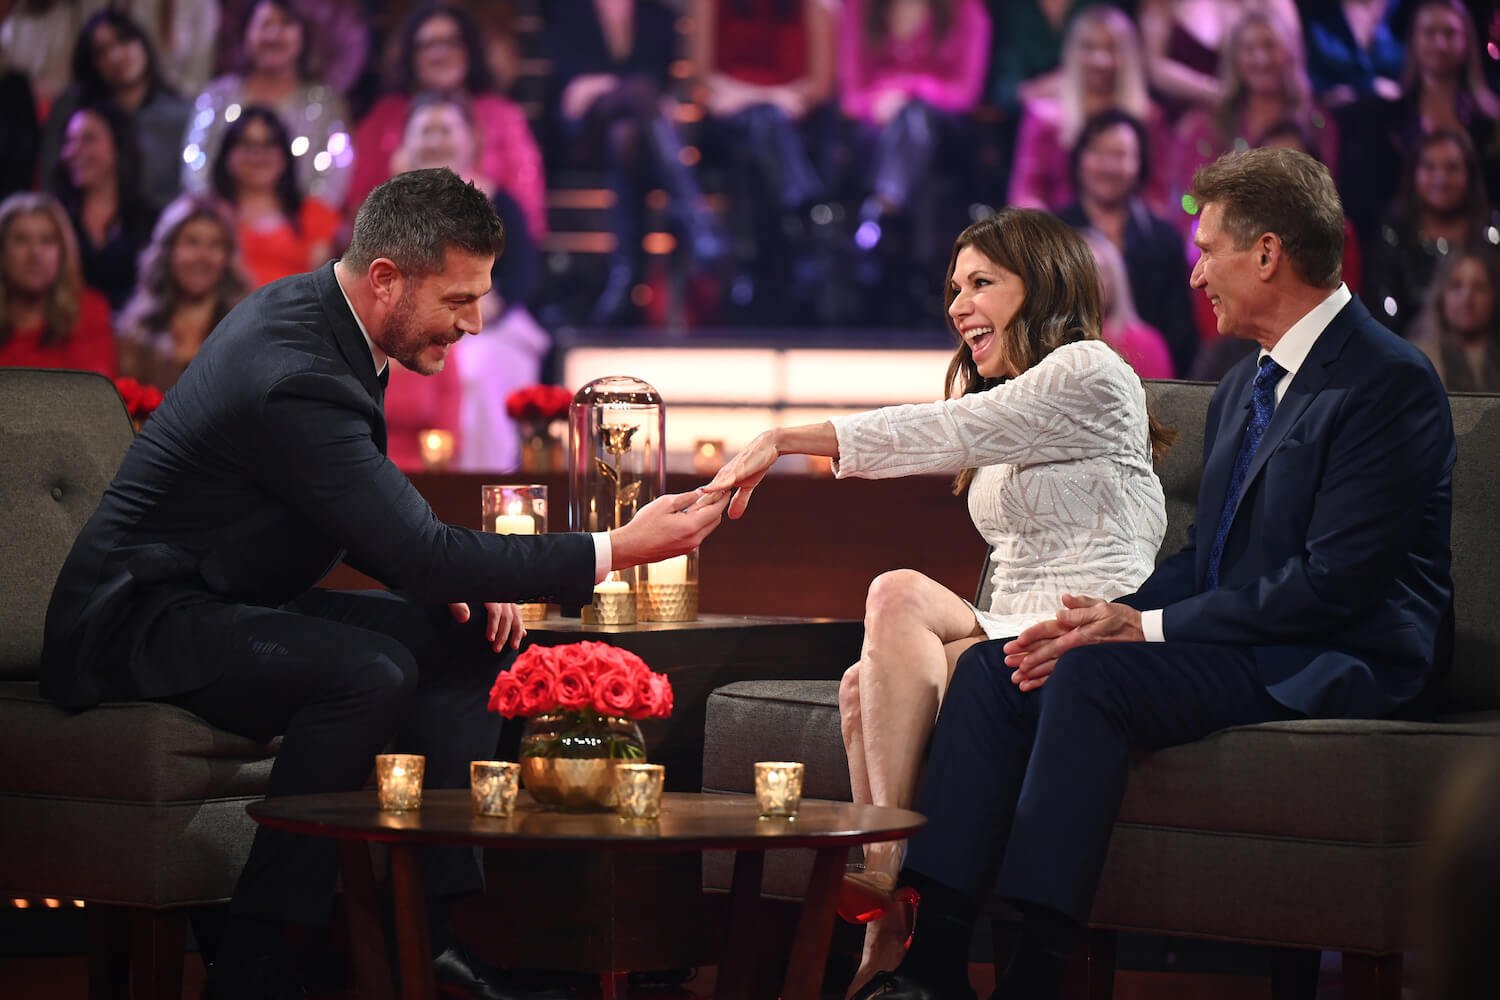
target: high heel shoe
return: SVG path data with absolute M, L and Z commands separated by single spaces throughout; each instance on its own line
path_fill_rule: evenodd
M 901 904 L 913 912 L 921 900 L 918 891 L 908 886 L 897 887 L 894 876 L 882 872 L 850 871 L 843 876 L 836 908 L 840 917 L 851 923 L 867 923 L 882 918 Z

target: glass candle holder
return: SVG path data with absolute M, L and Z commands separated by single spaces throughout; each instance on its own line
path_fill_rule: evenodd
M 422 429 L 417 432 L 420 451 L 425 469 L 429 471 L 443 471 L 447 469 L 452 460 L 455 449 L 455 440 L 452 432 L 444 429 Z
M 664 784 L 665 768 L 662 764 L 639 763 L 617 763 L 615 770 L 617 812 L 622 819 L 637 821 L 649 821 L 658 819 Z
M 548 526 L 548 487 L 543 484 L 498 484 L 482 486 L 482 526 L 484 530 L 500 534 L 528 535 L 546 533 Z M 523 622 L 537 622 L 546 619 L 548 605 L 544 603 L 521 603 L 519 606 Z
M 762 818 L 783 817 L 795 817 L 800 807 L 804 773 L 804 766 L 802 762 L 764 761 L 754 763 L 754 784 L 756 797 Z
M 660 396 L 649 383 L 627 376 L 611 376 L 590 382 L 578 391 L 569 409 L 570 530 L 590 532 L 606 531 L 627 524 L 641 506 L 665 492 L 665 409 Z
M 513 814 L 519 787 L 520 764 L 514 762 L 494 761 L 473 761 L 470 768 L 472 808 L 475 815 L 498 817 L 508 817 Z
M 678 622 L 695 621 L 698 617 L 698 571 L 699 553 L 696 549 L 685 554 L 637 567 L 636 612 L 638 620 L 654 622 Z
M 380 808 L 386 811 L 401 812 L 419 809 L 422 801 L 422 787 L 425 770 L 425 756 L 416 754 L 393 753 L 376 755 L 376 775 Z

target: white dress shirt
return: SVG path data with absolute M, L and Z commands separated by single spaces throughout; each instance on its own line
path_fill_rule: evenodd
M 1270 351 L 1260 350 L 1258 359 L 1268 355 L 1286 372 L 1275 385 L 1275 400 L 1279 404 L 1295 376 L 1321 334 L 1353 296 L 1344 284 L 1340 283 L 1328 296 L 1289 328 Z M 1141 612 L 1141 628 L 1146 642 L 1165 642 L 1162 622 L 1163 612 L 1160 608 Z
M 603 582 L 612 570 L 612 545 L 607 531 L 592 533 L 595 555 L 595 584 Z M 370 351 L 377 375 L 383 375 L 389 363 L 387 355 L 374 344 L 358 313 L 339 283 L 339 287 L 352 316 Z

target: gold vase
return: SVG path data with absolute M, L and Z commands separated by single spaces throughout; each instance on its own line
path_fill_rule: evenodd
M 584 811 L 610 809 L 616 806 L 615 765 L 624 762 L 641 762 L 646 759 L 644 741 L 638 725 L 626 717 L 600 715 L 590 710 L 549 713 L 529 718 L 521 738 L 520 758 L 522 783 L 537 802 L 562 810 Z

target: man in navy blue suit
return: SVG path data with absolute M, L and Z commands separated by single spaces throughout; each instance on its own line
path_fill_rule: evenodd
M 274 796 L 359 789 L 383 746 L 425 753 L 427 787 L 467 788 L 469 761 L 494 755 L 500 719 L 486 710 L 488 688 L 524 634 L 513 600 L 583 602 L 609 570 L 664 558 L 695 548 L 717 523 L 724 503 L 691 495 L 662 497 L 641 508 L 629 524 L 608 533 L 506 536 L 444 524 L 387 456 L 383 396 L 391 362 L 429 376 L 441 370 L 451 344 L 480 330 L 480 306 L 505 239 L 489 198 L 445 169 L 401 173 L 372 192 L 359 210 L 344 259 L 257 290 L 226 316 L 136 440 L 60 572 L 47 615 L 41 683 L 44 694 L 67 709 L 148 698 L 180 705 L 225 730 L 257 738 L 283 737 L 267 793 Z M 207 1000 L 301 996 L 281 940 L 286 923 L 320 924 L 330 916 L 336 872 L 333 842 L 259 829 L 230 904 L 229 927 L 207 979 Z M 442 901 L 481 888 L 474 851 L 432 849 L 423 860 L 433 919 L 436 976 L 445 992 L 501 1000 L 528 995 L 474 958 L 448 927 Z M 391 588 L 391 592 L 335 592 L 314 586 L 342 558 Z
M 1167 559 L 1136 593 L 1114 602 L 1070 596 L 1056 618 L 1010 639 L 976 645 L 959 660 L 936 727 L 919 808 L 931 821 L 911 842 L 901 878 L 923 897 L 910 949 L 898 970 L 876 976 L 857 996 L 897 998 L 967 997 L 966 952 L 982 898 L 993 892 L 1015 901 L 1025 915 L 1017 954 L 997 983 L 998 998 L 1058 997 L 1068 954 L 1086 919 L 1125 786 L 1129 751 L 1187 743 L 1229 726 L 1300 717 L 1377 717 L 1416 712 L 1446 667 L 1452 631 L 1449 535 L 1455 441 L 1445 391 L 1421 353 L 1379 325 L 1340 281 L 1344 213 L 1327 169 L 1301 152 L 1261 148 L 1225 157 L 1197 172 L 1192 193 L 1202 208 L 1191 285 L 1210 297 L 1221 334 L 1253 339 L 1262 349 L 1226 375 L 1208 407 L 1197 519 L 1184 549 Z

